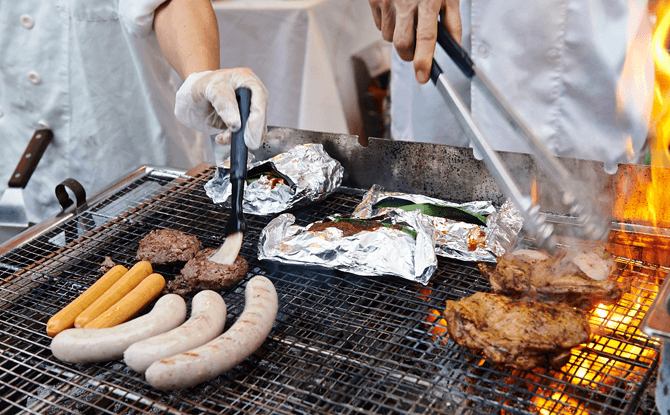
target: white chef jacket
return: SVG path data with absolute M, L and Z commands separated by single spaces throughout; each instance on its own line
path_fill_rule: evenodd
M 131 36 L 119 19 L 117 0 L 0 0 L 0 126 L 0 192 L 4 191 L 8 181 L 35 130 L 48 125 L 55 135 L 24 191 L 30 221 L 37 222 L 60 211 L 54 191 L 57 184 L 69 177 L 77 179 L 91 196 L 132 170 L 146 164 L 188 169 L 204 161 L 213 162 L 211 140 L 182 126 L 173 115 L 175 95 L 179 79 L 164 58 L 153 31 L 143 38 Z
M 635 162 L 646 140 L 651 104 L 654 72 L 651 44 L 651 34 L 646 0 L 524 0 L 518 1 L 462 0 L 463 45 L 477 65 L 544 143 L 559 156 L 605 161 L 609 170 L 615 162 Z M 403 62 L 395 52 L 392 59 L 391 100 L 391 134 L 394 139 L 465 146 L 469 143 L 432 82 L 421 86 L 415 80 L 412 62 Z M 482 132 L 498 151 L 529 152 L 527 145 L 507 125 L 485 98 L 460 72 L 437 44 L 436 60 L 465 101 Z

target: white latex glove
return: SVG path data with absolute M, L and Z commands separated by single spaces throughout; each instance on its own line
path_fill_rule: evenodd
M 376 25 L 381 32 L 384 39 L 393 43 L 400 57 L 406 61 L 413 61 L 417 80 L 421 83 L 426 83 L 429 79 L 431 66 L 437 38 L 437 28 L 438 16 L 441 15 L 443 24 L 449 31 L 455 40 L 460 44 L 462 31 L 459 7 L 459 0 L 368 0 L 371 8 Z
M 179 121 L 188 127 L 210 135 L 218 133 L 216 139 L 219 144 L 229 144 L 233 133 L 241 128 L 241 121 L 235 94 L 236 88 L 245 87 L 251 90 L 251 107 L 244 135 L 246 145 L 250 149 L 258 149 L 265 137 L 267 121 L 268 94 L 267 90 L 259 78 L 249 68 L 236 68 L 194 73 L 189 75 L 178 91 L 176 97 L 175 114 Z

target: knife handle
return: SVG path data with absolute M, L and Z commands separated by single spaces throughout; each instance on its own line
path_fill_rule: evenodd
M 246 126 L 250 111 L 251 101 L 251 91 L 247 88 L 239 88 L 235 91 L 240 114 L 241 124 L 240 129 L 232 134 L 231 145 L 231 155 L 230 180 L 232 188 L 231 213 L 235 215 L 234 220 L 229 220 L 226 229 L 226 235 L 230 235 L 238 232 L 244 232 L 246 229 L 246 222 L 243 213 L 243 207 L 244 186 L 247 176 L 247 162 L 248 150 L 244 138 Z
M 438 21 L 437 42 L 445 51 L 466 77 L 470 79 L 475 75 L 474 64 L 466 51 L 456 42 L 448 31 L 441 22 Z
M 49 129 L 37 130 L 32 137 L 28 145 L 8 183 L 8 187 L 15 188 L 25 188 L 29 180 L 37 166 L 42 156 L 53 137 L 53 132 Z

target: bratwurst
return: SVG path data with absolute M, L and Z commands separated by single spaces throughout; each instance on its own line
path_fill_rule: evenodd
M 278 311 L 278 297 L 273 284 L 268 278 L 258 275 L 248 281 L 245 291 L 245 308 L 235 323 L 224 333 L 215 339 L 197 348 L 154 362 L 146 371 L 146 378 L 150 385 L 157 389 L 164 390 L 173 390 L 191 387 L 214 378 L 230 370 L 251 355 L 259 348 L 271 331 Z
M 51 350 L 55 357 L 62 361 L 73 363 L 87 363 L 121 359 L 125 350 L 132 344 L 136 342 L 172 329 L 183 323 L 187 312 L 186 304 L 182 297 L 175 294 L 169 294 L 159 298 L 150 313 L 113 327 L 97 329 L 68 329 L 55 336 L 51 343 Z
M 125 363 L 136 372 L 143 373 L 155 361 L 199 346 L 211 340 L 222 333 L 226 319 L 226 305 L 222 297 L 216 292 L 209 290 L 199 292 L 193 297 L 191 317 L 182 325 L 169 331 L 133 344 L 125 351 L 124 356 Z

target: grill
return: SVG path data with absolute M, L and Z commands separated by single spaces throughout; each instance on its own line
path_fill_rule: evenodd
M 0 254 L 0 414 L 27 413 L 199 414 L 204 413 L 306 414 L 363 413 L 377 414 L 408 413 L 471 414 L 487 413 L 548 414 L 635 414 L 653 411 L 653 398 L 644 394 L 653 382 L 660 355 L 658 342 L 637 329 L 669 269 L 642 259 L 645 247 L 632 247 L 626 226 L 613 233 L 610 243 L 617 255 L 616 278 L 632 280 L 632 289 L 619 303 L 593 311 L 591 321 L 594 334 L 590 343 L 581 350 L 573 350 L 570 362 L 560 371 L 539 368 L 531 372 L 503 369 L 438 334 L 444 330 L 431 310 L 443 310 L 444 302 L 491 289 L 474 264 L 440 258 L 438 269 L 427 287 L 396 278 L 363 277 L 323 268 L 285 265 L 256 259 L 259 233 L 272 218 L 247 215 L 248 229 L 240 254 L 249 261 L 249 277 L 260 273 L 270 278 L 278 290 L 280 308 L 275 326 L 261 349 L 233 370 L 213 380 L 190 389 L 168 393 L 157 391 L 120 361 L 81 365 L 66 364 L 52 357 L 45 329 L 46 320 L 101 276 L 99 267 L 107 255 L 120 264 L 132 267 L 139 240 L 152 229 L 170 227 L 198 236 L 206 248 L 221 246 L 228 210 L 213 206 L 202 187 L 214 173 L 213 167 L 189 176 L 173 170 L 146 167 L 82 207 L 64 215 L 23 242 Z M 358 146 L 350 138 L 276 129 L 260 155 L 282 149 L 271 149 L 272 137 L 279 137 L 285 147 L 300 141 L 324 141 L 345 150 L 327 149 L 349 171 L 344 184 L 359 184 L 379 178 L 352 175 L 346 148 Z M 304 225 L 336 213 L 349 214 L 360 201 L 366 186 L 343 188 L 319 204 L 293 210 L 298 225 Z M 236 288 L 224 294 L 229 316 L 226 329 L 244 309 L 244 281 Z M 171 266 L 155 266 L 155 270 L 170 279 L 181 271 Z

